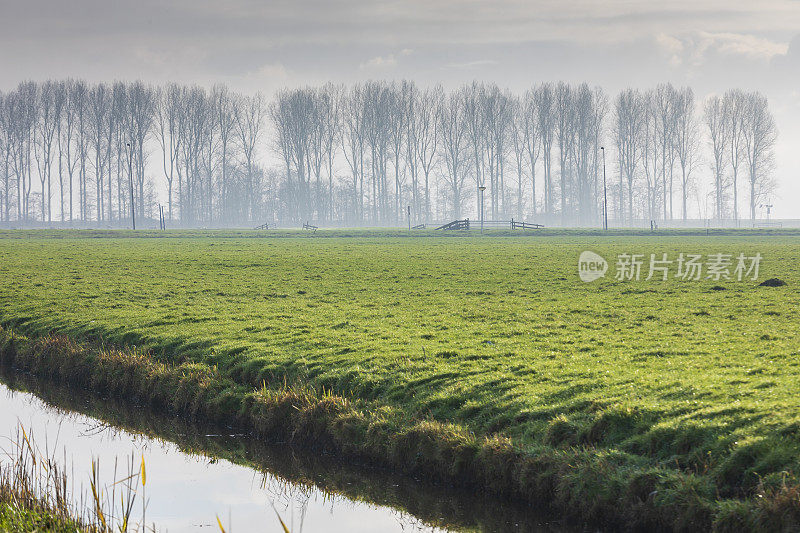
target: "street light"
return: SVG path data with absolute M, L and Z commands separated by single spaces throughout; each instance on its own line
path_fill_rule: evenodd
M 603 191 L 604 195 L 603 214 L 603 226 L 604 230 L 608 230 L 608 224 L 607 201 L 606 174 L 605 150 L 602 145 L 601 148 L 603 159 Z
M 131 210 L 132 224 L 132 228 L 135 232 L 136 227 L 135 224 L 135 215 L 134 196 L 133 189 L 132 166 L 132 151 L 131 142 L 126 143 L 129 153 L 129 174 L 130 192 Z
M 481 227 L 481 234 L 483 234 L 484 224 L 484 192 L 486 188 L 485 186 L 480 186 L 478 187 L 480 194 L 480 205 Z

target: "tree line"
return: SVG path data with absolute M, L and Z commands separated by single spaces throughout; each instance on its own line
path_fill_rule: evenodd
M 603 89 L 586 84 L 542 83 L 518 95 L 493 84 L 475 82 L 451 91 L 404 81 L 372 81 L 349 86 L 333 85 L 279 90 L 269 101 L 261 94 L 241 95 L 220 84 L 209 89 L 173 84 L 157 87 L 140 82 L 90 85 L 82 80 L 25 82 L 0 97 L 0 221 L 74 222 L 124 225 L 131 215 L 155 218 L 161 197 L 167 219 L 183 226 L 244 225 L 312 220 L 323 224 L 392 225 L 477 216 L 484 201 L 486 219 L 526 219 L 564 225 L 598 225 L 607 200 L 609 218 L 620 224 L 689 218 L 695 199 L 698 213 L 716 219 L 756 218 L 757 207 L 772 190 L 776 127 L 764 95 L 733 90 L 698 103 L 691 88 L 662 84 L 650 90 L 625 89 L 612 99 Z

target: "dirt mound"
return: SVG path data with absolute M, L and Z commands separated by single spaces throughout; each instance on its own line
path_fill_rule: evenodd
M 785 286 L 786 282 L 778 278 L 770 278 L 761 283 L 760 286 L 773 287 Z

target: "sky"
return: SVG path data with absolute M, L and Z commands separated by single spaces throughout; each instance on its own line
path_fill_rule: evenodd
M 371 79 L 412 79 L 423 85 L 441 83 L 448 89 L 473 80 L 489 81 L 518 92 L 542 81 L 589 82 L 613 93 L 625 87 L 648 88 L 665 81 L 693 87 L 699 100 L 734 87 L 766 93 L 778 125 L 779 141 L 776 150 L 774 217 L 800 219 L 800 0 L 679 0 L 527 0 L 261 0 L 142 0 L 122 2 L 117 0 L 0 0 L 0 90 L 9 90 L 22 80 L 73 77 L 96 81 L 141 79 L 155 83 L 172 81 L 210 86 L 221 81 L 237 91 L 270 93 L 279 88 L 332 82 L 349 83 Z M 697 176 L 702 180 L 710 171 L 702 167 Z

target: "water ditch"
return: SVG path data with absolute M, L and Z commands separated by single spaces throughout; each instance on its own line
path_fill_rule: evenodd
M 93 459 L 99 466 L 101 485 L 110 485 L 120 478 L 125 464 L 144 460 L 147 466 L 146 519 L 160 531 L 183 532 L 218 530 L 217 516 L 229 532 L 281 530 L 276 510 L 292 532 L 319 533 L 473 531 L 487 532 L 524 531 L 556 532 L 584 530 L 530 507 L 474 492 L 394 475 L 387 471 L 357 464 L 346 464 L 321 454 L 312 454 L 287 446 L 267 445 L 249 436 L 157 414 L 148 408 L 74 391 L 4 369 L 0 373 L 0 450 L 8 446 L 20 426 L 70 472 L 75 499 L 86 493 Z

